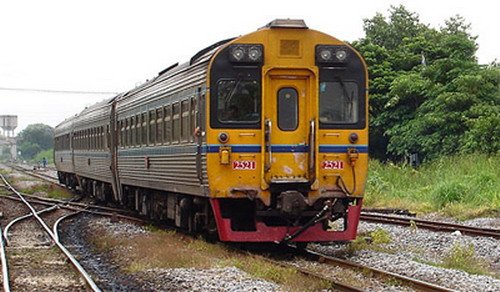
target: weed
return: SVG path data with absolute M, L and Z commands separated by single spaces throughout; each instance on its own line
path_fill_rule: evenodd
M 372 243 L 375 244 L 386 244 L 391 242 L 392 240 L 389 232 L 386 230 L 382 228 L 378 227 L 375 231 L 370 232 L 370 235 L 372 239 Z
M 482 259 L 477 257 L 475 253 L 474 247 L 472 244 L 465 246 L 458 244 L 454 244 L 448 253 L 443 257 L 441 266 L 447 268 L 455 269 L 464 271 L 473 274 L 488 274 L 487 263 Z

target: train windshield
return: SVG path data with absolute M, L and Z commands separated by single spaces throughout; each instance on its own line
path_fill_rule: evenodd
M 260 121 L 260 88 L 259 83 L 255 80 L 248 80 L 231 79 L 227 80 L 220 80 L 217 85 L 217 117 L 220 122 L 227 123 L 254 123 Z
M 358 104 L 359 102 L 358 88 L 357 83 L 353 82 L 335 81 L 320 82 L 320 104 L 319 108 L 320 114 L 320 122 L 328 124 L 353 124 L 358 122 L 359 110 Z

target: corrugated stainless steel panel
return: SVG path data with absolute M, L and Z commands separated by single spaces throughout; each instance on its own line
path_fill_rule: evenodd
M 189 185 L 185 183 L 181 182 L 179 183 L 175 181 L 170 181 L 166 182 L 162 181 L 145 181 L 141 179 L 135 179 L 127 178 L 120 181 L 124 185 L 130 185 L 159 190 L 177 193 L 181 193 L 202 196 L 204 196 L 204 190 L 202 186 L 198 185 Z
M 111 181 L 111 172 L 110 168 L 111 160 L 110 156 L 105 154 L 101 152 L 81 152 L 75 152 L 74 162 L 75 160 L 75 171 L 77 175 L 84 177 L 92 178 L 98 180 L 109 182 Z M 87 163 L 90 158 L 90 165 Z
M 190 76 L 191 80 L 197 79 L 193 77 L 196 75 L 193 71 L 200 70 L 206 73 L 209 61 L 213 55 L 221 47 L 217 47 L 212 50 L 201 56 L 191 65 L 183 64 L 173 69 L 166 74 L 164 74 L 128 92 L 125 97 L 120 98 L 120 102 L 131 97 L 141 95 L 150 95 L 154 88 L 160 84 L 171 82 L 179 78 L 179 76 Z M 201 78 L 205 80 L 205 77 Z M 159 87 L 163 87 L 162 85 Z
M 195 93 L 194 88 L 204 85 L 206 80 L 207 66 L 196 68 L 190 68 L 181 74 L 174 76 L 170 79 L 164 80 L 144 89 L 119 100 L 117 111 L 121 113 L 130 109 L 130 107 L 145 106 L 151 101 L 157 98 L 173 95 L 181 91 L 191 88 L 193 88 L 193 93 Z

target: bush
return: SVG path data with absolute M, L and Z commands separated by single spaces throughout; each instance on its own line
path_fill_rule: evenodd
M 54 154 L 53 149 L 47 149 L 49 150 L 42 151 L 35 155 L 34 160 L 36 162 L 41 162 L 45 156 L 46 160 L 47 159 L 48 164 L 52 164 L 54 163 L 53 154 Z

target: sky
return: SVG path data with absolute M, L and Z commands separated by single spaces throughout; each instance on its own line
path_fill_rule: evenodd
M 321 31 L 346 41 L 352 41 L 363 37 L 363 19 L 373 17 L 377 11 L 387 16 L 390 6 L 404 5 L 411 11 L 419 14 L 421 22 L 436 28 L 444 25 L 444 20 L 457 14 L 463 16 L 472 26 L 472 35 L 478 35 L 479 48 L 477 56 L 480 63 L 485 64 L 500 59 L 500 39 L 497 34 L 500 23 L 500 2 L 489 0 L 443 0 L 439 1 L 419 0 L 352 0 L 348 1 L 332 0 L 253 0 L 249 1 L 227 0 L 196 1 L 190 0 L 175 1 L 135 0 L 75 0 L 52 1 L 0 0 L 0 115 L 18 115 L 18 126 L 16 133 L 33 123 L 42 123 L 55 126 L 67 117 L 77 114 L 85 107 L 112 96 L 114 92 L 124 92 L 155 76 L 160 71 L 176 62 L 183 63 L 200 50 L 220 40 L 252 32 L 276 18 L 295 18 L 304 19 L 309 28 Z M 52 93 L 40 91 L 2 90 L 6 88 L 96 92 L 91 94 L 71 93 Z

